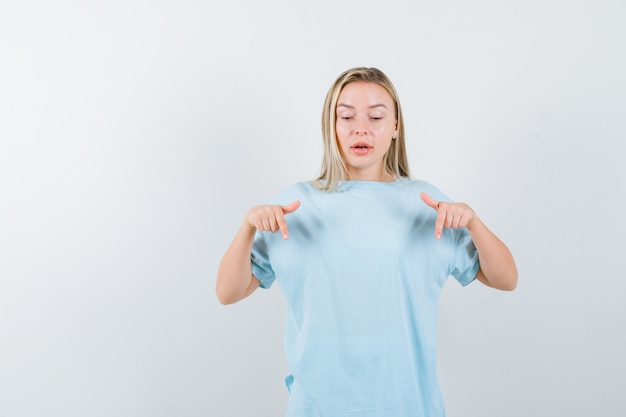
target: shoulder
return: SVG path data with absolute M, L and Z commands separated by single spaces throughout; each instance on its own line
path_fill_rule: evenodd
M 316 188 L 311 182 L 307 181 L 301 181 L 293 184 L 282 191 L 273 199 L 273 203 L 280 204 L 287 204 L 295 200 L 299 200 L 311 198 L 311 196 L 322 192 Z
M 428 194 L 435 199 L 442 201 L 450 201 L 450 198 L 443 192 L 439 188 L 428 181 L 421 179 L 407 179 L 403 178 L 403 179 L 398 180 L 399 188 L 409 193 L 414 194 L 420 194 L 424 192 Z

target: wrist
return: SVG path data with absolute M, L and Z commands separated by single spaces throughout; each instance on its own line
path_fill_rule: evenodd
M 473 230 L 477 227 L 479 227 L 479 223 L 482 223 L 476 214 L 475 212 L 468 222 L 466 226 L 466 229 L 471 232 Z
M 240 233 L 242 233 L 247 236 L 254 235 L 256 232 L 256 227 L 248 221 L 246 219 L 242 224 L 240 228 Z

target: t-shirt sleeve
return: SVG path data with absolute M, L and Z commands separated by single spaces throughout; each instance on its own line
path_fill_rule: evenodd
M 267 243 L 262 233 L 257 231 L 256 234 L 251 254 L 252 270 L 253 275 L 260 281 L 260 288 L 269 288 L 275 280 L 275 274 L 273 270 L 269 259 Z
M 475 279 L 480 265 L 476 248 L 467 230 L 465 229 L 454 229 L 457 240 L 455 254 L 455 258 L 451 274 L 461 285 L 466 286 Z

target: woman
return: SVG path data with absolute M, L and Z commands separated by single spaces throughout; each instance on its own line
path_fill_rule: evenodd
M 258 206 L 250 210 L 220 265 L 217 282 L 217 294 L 221 303 L 234 303 L 248 296 L 259 287 L 268 288 L 277 278 L 288 302 L 285 348 L 291 374 L 286 381 L 290 394 L 286 416 L 432 417 L 445 415 L 435 370 L 437 306 L 440 292 L 448 276 L 453 275 L 463 286 L 476 279 L 493 288 L 512 291 L 517 284 L 517 270 L 511 253 L 466 204 L 452 202 L 430 183 L 410 179 L 406 156 L 402 113 L 397 93 L 386 75 L 374 68 L 354 68 L 341 74 L 329 91 L 324 104 L 322 120 L 324 155 L 321 174 L 315 181 L 295 184 L 278 196 L 275 204 Z

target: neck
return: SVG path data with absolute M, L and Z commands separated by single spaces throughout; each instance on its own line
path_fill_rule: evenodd
M 377 172 L 373 173 L 357 172 L 353 172 L 347 171 L 344 176 L 346 181 L 354 180 L 357 181 L 364 181 L 387 182 L 393 182 L 396 178 L 392 175 L 384 171 Z

